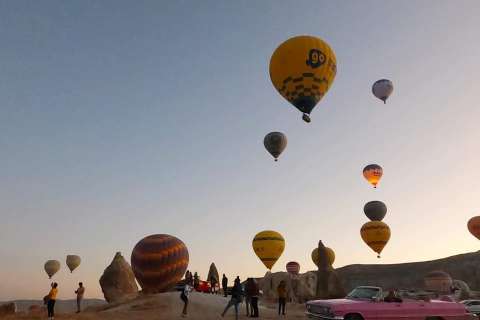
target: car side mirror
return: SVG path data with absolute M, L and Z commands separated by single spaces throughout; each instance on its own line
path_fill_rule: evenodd
M 381 302 L 381 298 L 377 296 L 377 297 L 374 298 L 374 302 Z

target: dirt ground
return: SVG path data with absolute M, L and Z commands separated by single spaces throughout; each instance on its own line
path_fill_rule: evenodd
M 62 314 L 56 315 L 55 319 L 73 320 L 161 320 L 182 319 L 181 314 L 183 303 L 179 298 L 179 294 L 175 292 L 140 298 L 125 304 L 92 308 L 80 314 Z M 235 319 L 234 308 L 232 307 L 223 318 L 221 314 L 228 301 L 228 299 L 218 295 L 213 295 L 197 293 L 191 293 L 187 319 L 210 320 L 212 319 Z M 259 319 L 305 319 L 304 312 L 304 305 L 287 304 L 287 316 L 278 316 L 275 303 L 270 304 L 260 303 L 260 315 Z M 46 315 L 28 315 L 24 314 L 5 318 L 10 320 L 27 319 L 46 319 Z M 240 304 L 239 319 L 247 319 L 246 314 L 245 304 Z

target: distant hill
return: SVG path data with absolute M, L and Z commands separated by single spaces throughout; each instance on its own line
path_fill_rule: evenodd
M 56 305 L 56 310 L 60 313 L 70 313 L 76 311 L 76 300 L 57 300 Z M 37 305 L 42 306 L 44 301 L 36 300 L 14 300 L 12 301 L 0 302 L 0 305 L 9 302 L 15 302 L 17 306 L 17 311 L 23 312 L 24 311 L 28 311 L 28 308 L 33 305 Z M 106 301 L 101 299 L 85 299 L 83 302 L 83 308 L 100 306 L 106 304 Z
M 449 273 L 452 278 L 456 280 L 461 280 L 467 283 L 472 290 L 480 290 L 480 251 L 457 255 L 441 259 L 421 262 L 394 264 L 384 264 L 380 265 L 372 264 L 365 265 L 355 264 L 336 269 L 342 280 L 344 287 L 348 291 L 360 285 L 374 285 L 381 286 L 385 288 L 419 288 L 423 287 L 423 280 L 425 275 L 430 272 L 436 270 L 441 270 Z

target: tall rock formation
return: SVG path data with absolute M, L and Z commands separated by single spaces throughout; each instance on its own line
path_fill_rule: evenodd
M 318 299 L 327 299 L 344 297 L 346 293 L 344 289 L 338 274 L 329 263 L 327 253 L 324 245 L 320 239 L 318 246 L 319 261 L 318 265 L 316 291 L 315 297 Z
M 138 287 L 131 267 L 123 257 L 120 252 L 117 252 L 112 262 L 105 270 L 99 281 L 106 301 L 109 303 L 114 303 L 123 302 L 137 297 L 138 293 Z

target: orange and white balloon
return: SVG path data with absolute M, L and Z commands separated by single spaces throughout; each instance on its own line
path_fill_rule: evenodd
M 363 170 L 363 175 L 367 181 L 371 184 L 376 188 L 383 174 L 383 170 L 382 167 L 377 164 L 371 164 L 366 166 Z

